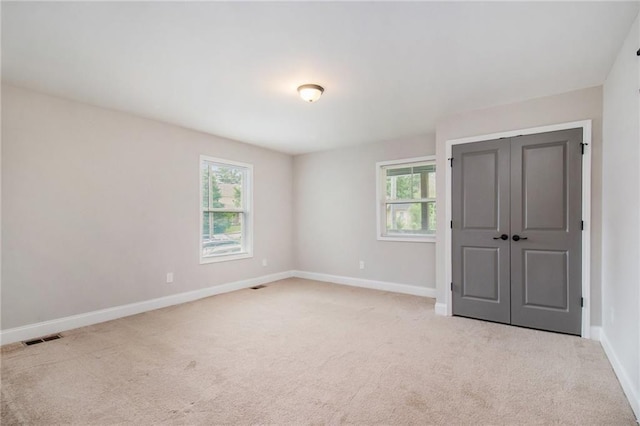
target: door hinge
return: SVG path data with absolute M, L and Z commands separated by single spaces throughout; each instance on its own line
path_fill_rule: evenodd
M 581 230 L 584 230 L 584 221 L 581 221 Z
M 454 292 L 454 285 L 452 281 L 451 284 L 451 292 Z
M 448 159 L 450 163 L 450 167 L 452 168 L 453 167 L 453 163 L 454 157 L 450 157 L 452 158 L 448 158 Z
M 585 151 L 585 146 L 589 145 L 586 143 L 580 143 L 581 147 L 581 154 L 584 155 Z
M 584 307 L 584 299 L 585 298 L 581 297 L 580 302 L 580 306 L 583 307 Z
M 453 229 L 453 222 L 451 219 L 450 224 L 450 228 Z

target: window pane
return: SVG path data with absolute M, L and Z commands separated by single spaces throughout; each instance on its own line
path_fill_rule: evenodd
M 386 199 L 393 199 L 392 192 L 395 194 L 394 183 L 393 178 L 388 176 L 385 178 L 386 192 Z
M 421 193 L 421 177 L 420 173 L 415 173 L 415 172 L 411 174 L 412 178 L 412 194 L 410 198 L 415 199 L 422 198 Z
M 436 206 L 435 202 L 428 202 L 427 205 L 427 212 L 428 218 L 427 222 L 428 228 L 429 233 L 435 233 L 436 231 Z
M 386 200 L 405 200 L 429 198 L 435 198 L 435 166 L 431 164 L 427 165 L 422 165 L 406 167 L 385 168 L 386 194 Z
M 237 253 L 242 252 L 242 223 L 243 213 L 221 212 L 205 212 L 203 218 L 203 244 L 202 249 L 203 257 L 218 255 Z
M 386 170 L 386 175 L 389 176 L 410 175 L 411 173 L 411 167 L 388 166 Z
M 411 168 L 393 169 L 385 169 L 386 179 L 387 199 L 412 199 L 412 177 Z
M 435 165 L 433 164 L 426 164 L 424 165 L 418 165 L 413 167 L 414 174 L 415 173 L 434 172 L 435 170 Z
M 436 198 L 436 175 L 435 171 L 428 173 L 428 196 L 425 198 Z
M 243 208 L 242 192 L 244 175 L 243 169 L 209 163 L 209 173 L 208 188 L 205 189 L 203 184 L 203 192 L 208 190 L 209 198 L 209 208 Z
M 201 164 L 202 194 L 202 205 L 203 209 L 209 209 L 209 198 L 210 184 L 209 186 L 210 179 L 209 168 L 208 163 L 204 162 Z
M 212 234 L 212 230 L 210 228 L 211 223 L 210 220 L 211 213 L 204 212 L 203 214 L 202 229 L 202 236 L 203 236 L 202 240 L 204 241 L 209 239 L 211 234 Z
M 412 199 L 411 193 L 412 189 L 412 174 L 407 174 L 405 175 L 400 175 L 395 177 L 396 181 L 396 199 Z
M 386 208 L 386 222 L 387 234 L 392 235 L 431 234 L 435 233 L 435 202 L 425 202 L 423 203 L 411 203 L 401 204 L 387 203 Z

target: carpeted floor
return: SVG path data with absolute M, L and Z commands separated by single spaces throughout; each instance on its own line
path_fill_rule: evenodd
M 633 414 L 599 343 L 580 338 L 466 319 L 435 316 L 431 299 L 288 278 L 259 290 L 244 290 L 63 333 L 62 339 L 27 347 L 17 344 L 2 347 L 2 424 L 139 424 L 339 424 L 596 424 L 635 425 Z

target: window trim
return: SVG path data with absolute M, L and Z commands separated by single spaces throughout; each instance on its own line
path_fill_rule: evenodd
M 206 264 L 245 259 L 253 257 L 253 183 L 254 168 L 252 164 L 245 163 L 204 155 L 200 155 L 197 171 L 199 184 L 198 191 L 198 213 L 199 217 L 198 240 L 199 264 Z M 217 163 L 223 165 L 241 167 L 247 169 L 246 179 L 243 179 L 243 191 L 246 196 L 243 195 L 244 209 L 239 211 L 244 213 L 244 219 L 242 233 L 243 247 L 243 251 L 239 253 L 226 254 L 204 257 L 202 251 L 203 237 L 202 230 L 203 226 L 202 195 L 203 182 L 201 169 L 203 161 Z
M 385 204 L 385 200 L 382 191 L 384 187 L 386 192 L 386 182 L 383 182 L 383 175 L 382 171 L 385 166 L 410 165 L 417 163 L 429 162 L 436 166 L 436 155 L 430 155 L 428 156 L 416 157 L 403 159 L 377 162 L 376 167 L 376 233 L 377 240 L 382 241 L 411 242 L 432 243 L 436 243 L 436 233 L 431 235 L 393 236 L 384 234 L 385 228 L 382 221 L 385 216 L 381 212 L 386 211 Z M 437 194 L 435 200 L 437 206 Z

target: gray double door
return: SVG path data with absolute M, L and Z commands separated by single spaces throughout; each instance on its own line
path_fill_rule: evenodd
M 579 335 L 581 331 L 581 296 L 582 193 L 582 129 L 567 130 L 459 145 L 454 146 L 452 152 L 452 261 L 453 314 L 521 326 Z

